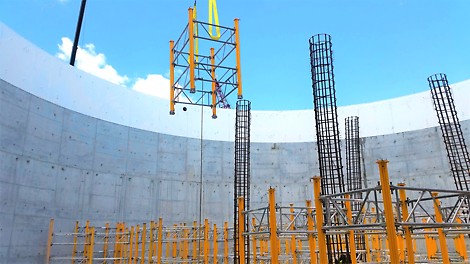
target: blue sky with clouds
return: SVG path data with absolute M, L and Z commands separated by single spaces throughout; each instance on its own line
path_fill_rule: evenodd
M 233 18 L 240 18 L 240 28 L 243 82 L 245 98 L 251 100 L 253 108 L 257 110 L 312 109 L 312 95 L 308 43 L 308 38 L 317 33 L 329 33 L 333 40 L 334 64 L 338 106 L 376 101 L 428 90 L 426 79 L 429 75 L 440 72 L 447 73 L 450 84 L 470 78 L 470 0 L 293 0 L 289 1 L 273 0 L 217 0 L 220 25 L 233 26 Z M 194 0 L 88 0 L 80 41 L 81 53 L 81 67 L 113 82 L 159 96 L 164 96 L 167 91 L 168 61 L 169 55 L 168 41 L 179 37 L 187 22 L 187 8 L 193 5 Z M 74 35 L 81 0 L 0 0 L 0 21 L 52 55 L 66 58 Z M 199 20 L 207 20 L 207 0 L 197 0 Z

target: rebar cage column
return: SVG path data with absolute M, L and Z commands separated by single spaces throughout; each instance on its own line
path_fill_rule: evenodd
M 322 195 L 334 194 L 345 191 L 344 178 L 342 168 L 342 164 L 337 113 L 333 67 L 332 44 L 330 35 L 324 34 L 315 35 L 309 40 L 312 84 L 316 125 L 317 145 L 321 182 L 321 191 Z M 349 254 L 349 249 L 346 236 L 336 235 L 330 235 L 326 237 L 327 242 L 329 263 L 333 263 L 337 260 L 342 260 L 347 261 Z
M 468 151 L 465 142 L 452 95 L 451 90 L 448 84 L 447 77 L 444 73 L 438 73 L 427 78 L 431 92 L 431 93 L 446 149 L 451 171 L 457 190 L 463 190 L 468 191 L 470 183 L 470 160 Z
M 360 149 L 359 124 L 359 117 L 355 116 L 351 116 L 346 118 L 345 119 L 345 137 L 346 159 L 346 179 L 348 191 L 362 190 L 362 182 Z M 362 192 L 355 192 L 351 194 L 351 207 L 354 212 L 361 210 Z M 365 252 L 365 238 L 361 231 L 356 231 L 355 241 L 356 249 L 360 252 Z M 359 254 L 358 259 L 365 261 L 365 254 Z
M 359 117 L 355 116 L 350 116 L 345 119 L 345 137 L 346 159 L 346 179 L 348 191 L 360 190 L 362 187 L 361 166 L 360 159 L 360 149 L 359 126 Z M 358 192 L 353 194 L 351 198 L 355 199 L 356 198 L 361 199 L 362 193 Z M 356 203 L 353 203 L 353 210 L 358 210 L 355 207 Z
M 331 37 L 325 33 L 313 36 L 310 40 L 310 52 L 313 94 L 316 126 L 316 130 L 322 190 L 322 194 L 333 194 L 345 191 L 342 167 L 337 113 L 333 67 L 332 48 Z
M 234 235 L 235 263 L 239 263 L 238 254 L 239 250 L 238 217 L 238 204 L 237 197 L 244 197 L 245 210 L 250 210 L 250 136 L 251 114 L 251 103 L 247 100 L 238 100 L 236 104 L 236 114 L 235 137 L 235 165 L 234 188 Z M 249 263 L 250 250 L 249 243 L 249 239 L 245 239 L 245 253 L 246 259 L 245 263 Z M 245 230 L 249 230 L 249 222 L 245 214 Z

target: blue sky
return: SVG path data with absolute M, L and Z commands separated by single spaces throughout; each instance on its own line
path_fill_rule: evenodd
M 217 5 L 221 25 L 233 26 L 233 18 L 240 18 L 241 56 L 245 98 L 250 100 L 254 110 L 287 110 L 312 108 L 312 94 L 308 45 L 308 39 L 314 34 L 327 33 L 332 36 L 333 44 L 337 102 L 339 106 L 370 102 L 428 90 L 426 78 L 433 73 L 446 72 L 450 83 L 470 79 L 470 0 L 295 0 L 288 1 L 272 0 L 218 0 Z M 79 46 L 91 57 L 82 67 L 100 68 L 101 72 L 115 74 L 116 80 L 130 89 L 137 87 L 135 82 L 161 84 L 168 75 L 168 41 L 179 37 L 187 22 L 187 8 L 193 5 L 193 0 L 88 0 Z M 63 38 L 73 39 L 81 0 L 0 0 L 0 21 L 52 55 L 64 57 L 65 43 Z M 207 0 L 197 0 L 199 20 L 207 20 Z

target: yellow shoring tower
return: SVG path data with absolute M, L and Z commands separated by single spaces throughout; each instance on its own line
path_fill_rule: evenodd
M 212 118 L 217 118 L 216 107 L 237 90 L 237 98 L 242 99 L 241 63 L 240 54 L 239 19 L 234 19 L 234 27 L 219 26 L 215 0 L 209 0 L 209 10 L 210 18 L 208 23 L 197 20 L 194 8 L 188 8 L 188 23 L 183 32 L 176 41 L 170 40 L 170 114 L 174 115 L 176 111 L 175 104 L 207 106 L 212 108 Z M 214 15 L 215 23 L 212 23 L 212 15 Z M 215 27 L 216 34 L 212 34 Z

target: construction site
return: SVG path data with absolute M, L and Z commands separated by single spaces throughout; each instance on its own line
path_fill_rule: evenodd
M 170 100 L 147 96 L 111 83 L 72 67 L 40 49 L 0 22 L 0 263 L 238 263 L 292 263 L 469 263 L 470 233 L 470 158 L 466 141 L 470 140 L 470 80 L 452 84 L 452 73 L 436 73 L 423 80 L 429 91 L 397 98 L 365 104 L 337 107 L 333 60 L 334 40 L 329 34 L 314 34 L 306 44 L 305 54 L 310 56 L 312 86 L 304 90 L 306 96 L 313 94 L 312 108 L 308 110 L 276 111 L 254 111 L 251 106 L 257 103 L 245 97 L 242 72 L 243 56 L 240 51 L 240 27 L 238 18 L 230 25 L 219 25 L 218 20 L 208 22 L 197 20 L 194 6 L 181 16 L 188 21 L 169 43 Z M 104 104 L 101 98 L 113 98 Z

